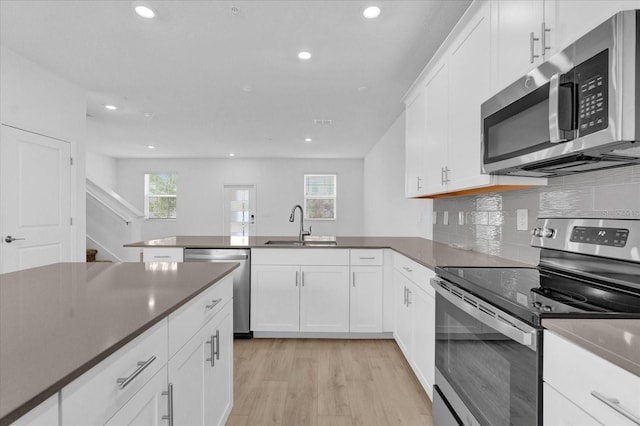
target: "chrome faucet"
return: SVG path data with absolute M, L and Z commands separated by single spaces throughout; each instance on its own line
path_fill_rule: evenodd
M 300 222 L 299 241 L 303 241 L 304 237 L 304 236 L 311 235 L 311 228 L 310 226 L 309 231 L 305 231 L 304 228 L 304 215 L 302 206 L 298 205 L 294 205 L 291 212 L 289 220 L 290 222 L 294 222 L 295 218 L 295 213 L 296 209 L 300 209 Z

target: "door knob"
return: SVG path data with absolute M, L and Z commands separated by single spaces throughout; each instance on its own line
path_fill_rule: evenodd
M 9 235 L 5 237 L 4 240 L 7 243 L 12 243 L 14 241 L 21 240 L 25 240 L 25 238 L 15 238 Z

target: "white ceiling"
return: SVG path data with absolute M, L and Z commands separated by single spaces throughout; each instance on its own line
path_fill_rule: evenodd
M 471 0 L 418 1 L 334 1 L 318 0 L 296 1 L 147 1 L 158 12 L 158 18 L 147 22 L 133 13 L 132 2 L 124 0 L 42 1 L 0 1 L 0 42 L 8 48 L 73 81 L 88 91 L 87 150 L 118 158 L 225 157 L 232 152 L 238 157 L 326 158 L 362 158 L 380 138 L 402 111 L 402 97 L 467 7 Z M 360 12 L 371 3 L 382 7 L 381 17 L 366 21 Z M 314 56 L 307 63 L 296 58 L 299 50 L 309 50 Z M 111 113 L 102 106 L 111 102 L 121 108 Z M 331 125 L 314 124 L 314 119 L 332 119 Z M 233 6 L 240 10 L 235 16 L 232 12 Z

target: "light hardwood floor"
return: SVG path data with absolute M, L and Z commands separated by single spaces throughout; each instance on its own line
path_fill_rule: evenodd
M 301 426 L 343 426 L 432 425 L 431 402 L 411 371 L 399 348 L 393 340 L 258 339 L 234 341 L 234 407 L 227 426 L 251 426 L 274 425 Z

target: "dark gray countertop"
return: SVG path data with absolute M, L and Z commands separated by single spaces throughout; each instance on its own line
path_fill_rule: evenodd
M 603 358 L 640 377 L 640 320 L 634 319 L 543 319 L 542 325 L 546 328 Z
M 62 263 L 0 275 L 0 425 L 9 424 L 97 364 L 236 268 L 238 263 L 175 263 L 168 269 L 153 269 L 154 264 L 132 263 Z
M 329 248 L 390 248 L 433 270 L 437 266 L 495 266 L 510 267 L 533 266 L 527 264 L 481 253 L 453 248 L 445 244 L 422 238 L 412 237 L 368 237 L 338 236 L 336 245 Z M 284 248 L 288 246 L 264 245 L 268 240 L 295 240 L 295 237 L 267 236 L 250 237 L 247 245 L 231 245 L 230 237 L 216 236 L 176 236 L 127 244 L 125 247 L 151 248 L 158 247 L 207 248 Z M 289 248 L 313 250 L 318 246 L 308 247 L 293 246 Z

